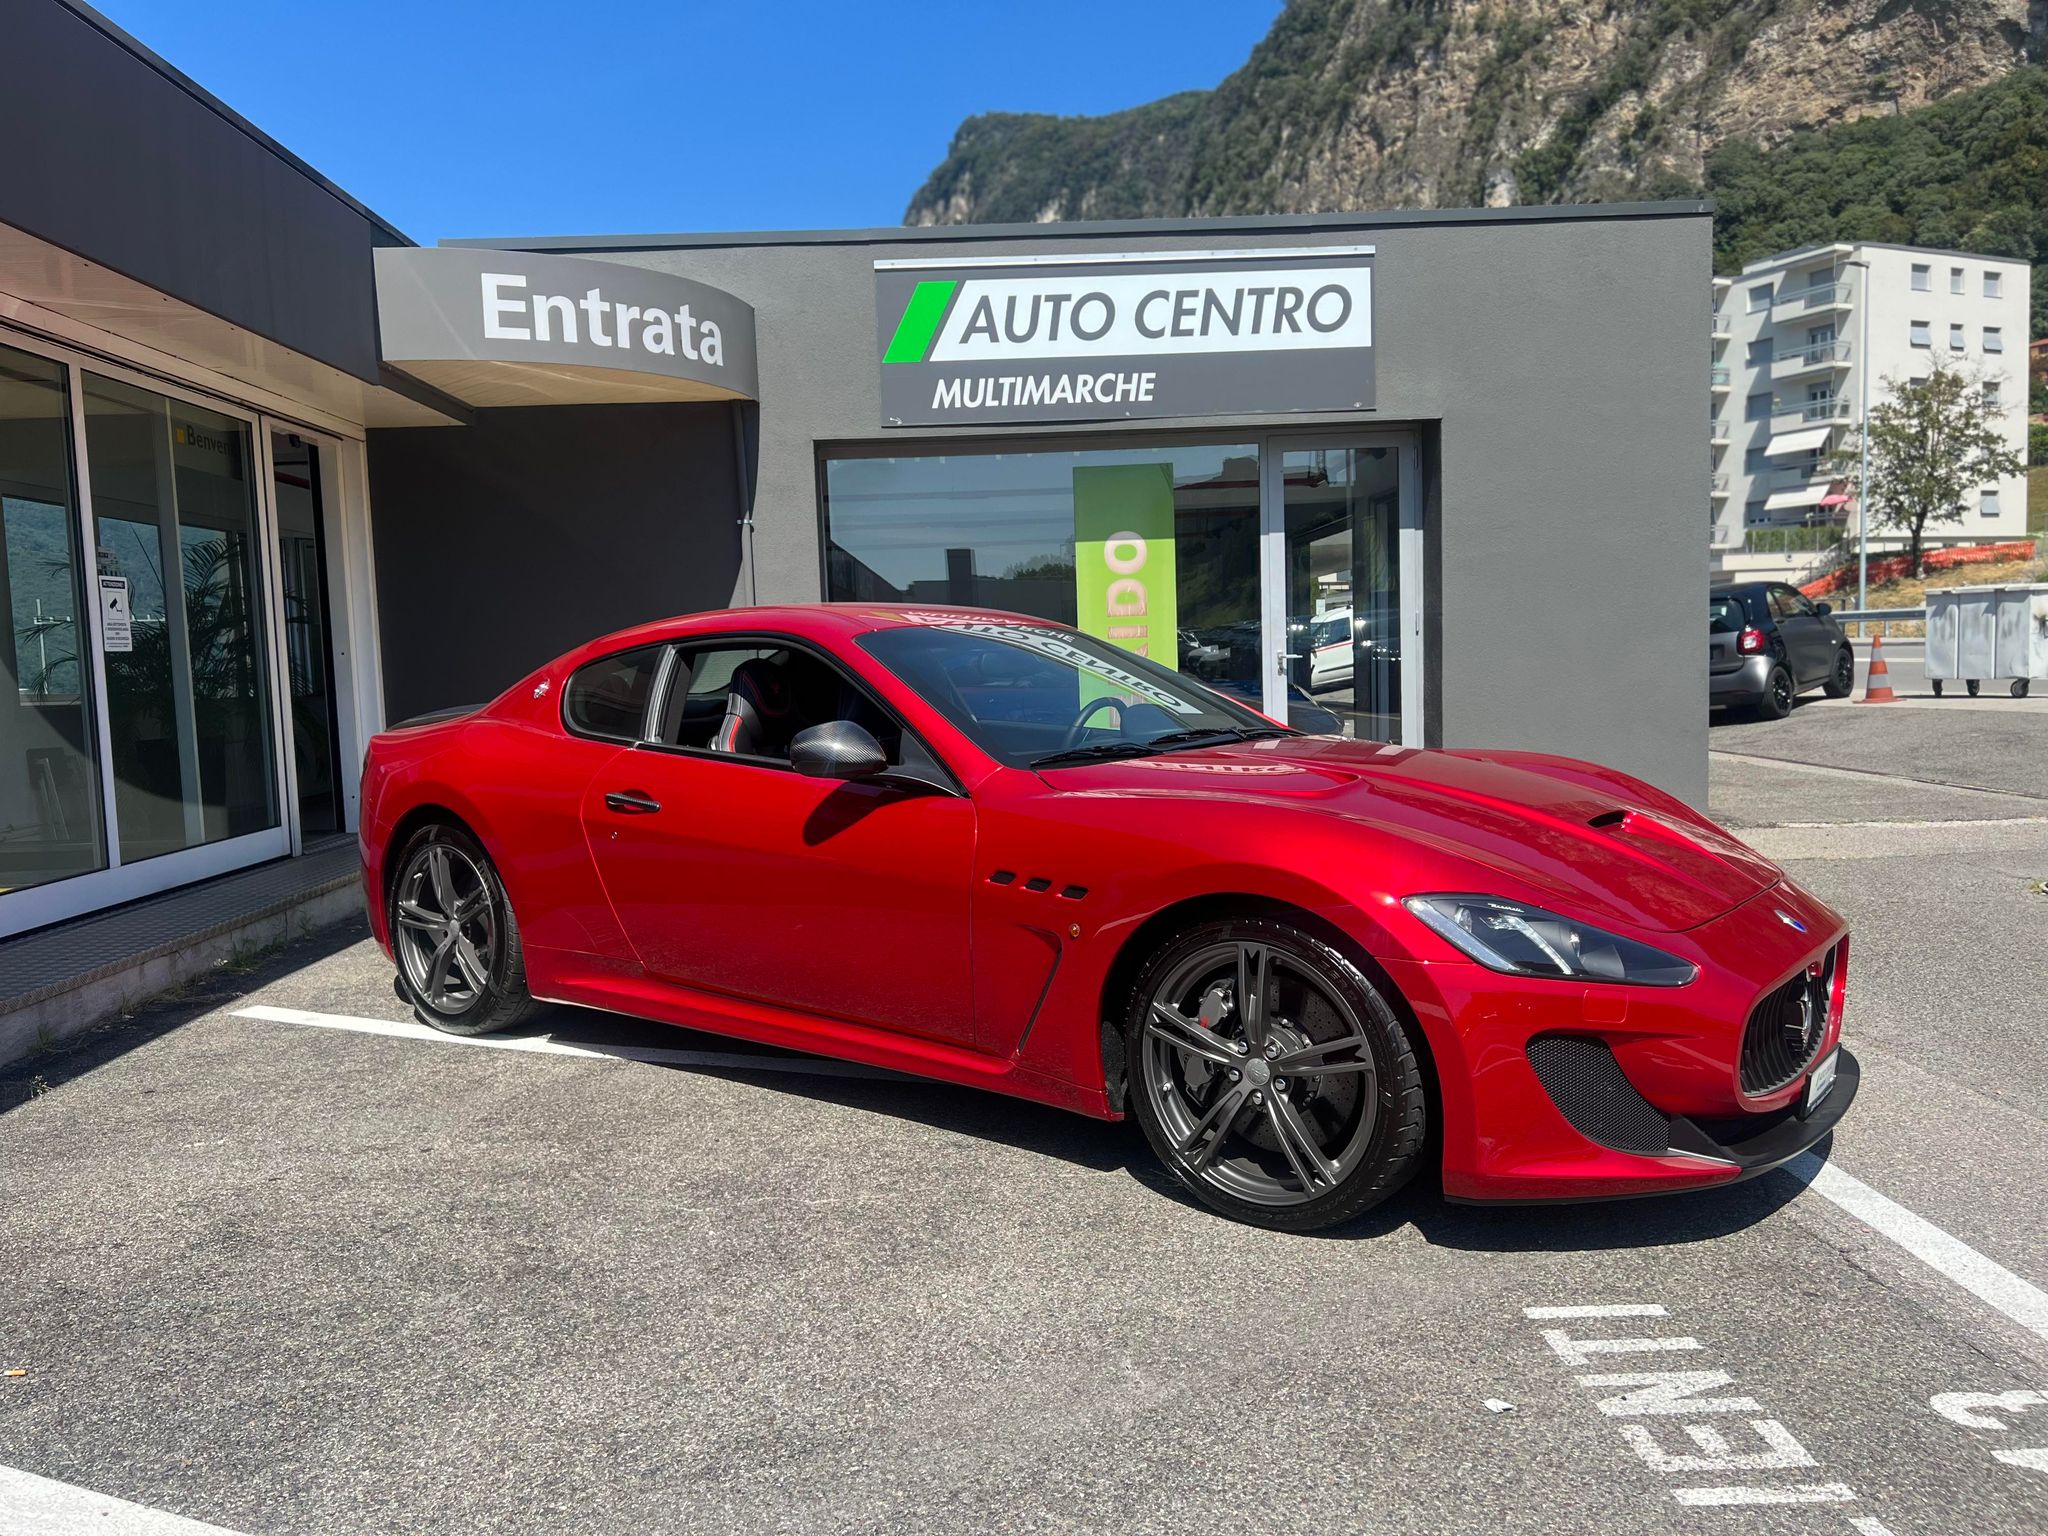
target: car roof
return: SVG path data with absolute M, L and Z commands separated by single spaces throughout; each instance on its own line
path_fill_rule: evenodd
M 820 641 L 851 638 L 880 630 L 965 622 L 1019 624 L 1040 628 L 1071 628 L 1055 621 L 1009 611 L 956 606 L 896 605 L 853 602 L 818 602 L 797 604 L 765 605 L 707 611 L 657 620 L 602 636 L 577 649 L 577 657 L 725 632 L 775 632 Z

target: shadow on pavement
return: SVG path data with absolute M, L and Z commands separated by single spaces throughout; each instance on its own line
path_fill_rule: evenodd
M 355 917 L 278 947 L 261 950 L 244 962 L 219 967 L 176 988 L 135 1003 L 127 1013 L 0 1067 L 0 1113 L 141 1047 L 200 1016 L 229 1005 L 293 973 L 319 963 L 362 941 L 369 934 L 366 920 Z
M 1716 1239 L 1755 1225 L 1797 1197 L 1803 1185 L 1789 1176 L 1772 1175 L 1730 1187 L 1620 1201 L 1540 1206 L 1468 1206 L 1447 1202 L 1433 1169 L 1426 1168 L 1405 1190 L 1355 1220 L 1305 1236 L 1329 1240 L 1370 1240 L 1411 1225 L 1432 1245 L 1477 1252 L 1590 1251 L 1656 1247 Z M 1208 1211 L 1158 1163 L 1134 1121 L 1104 1122 L 991 1092 L 893 1074 L 885 1078 L 842 1078 L 691 1064 L 659 1064 L 664 1069 L 728 1078 L 803 1099 L 869 1112 L 991 1142 L 1101 1172 L 1123 1171 L 1150 1190 L 1196 1210 Z M 551 1010 L 544 1023 L 558 1029 L 555 1039 L 602 1049 L 606 1044 L 767 1055 L 802 1060 L 802 1055 L 624 1017 Z

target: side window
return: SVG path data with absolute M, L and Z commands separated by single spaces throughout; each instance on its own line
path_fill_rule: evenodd
M 664 646 L 656 645 L 619 653 L 585 665 L 573 674 L 563 692 L 563 720 L 575 734 L 634 743 L 642 737 L 648 703 Z
M 668 690 L 658 739 L 670 746 L 758 760 L 787 761 L 790 741 L 807 727 L 835 720 L 849 720 L 873 733 L 893 766 L 929 761 L 921 748 L 907 742 L 899 725 L 858 683 L 827 661 L 800 648 L 756 645 L 704 646 L 680 653 Z
M 1773 617 L 1781 620 L 1813 616 L 1813 605 L 1802 594 L 1788 587 L 1773 587 L 1770 592 L 1770 606 Z

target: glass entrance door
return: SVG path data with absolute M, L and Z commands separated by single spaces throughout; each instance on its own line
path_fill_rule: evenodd
M 323 504 L 324 450 L 320 442 L 300 433 L 274 430 L 270 433 L 272 482 L 279 543 L 279 568 L 283 615 L 283 645 L 288 689 L 293 776 L 302 838 L 316 838 L 341 832 L 344 820 L 331 627 L 328 606 L 328 543 Z
M 1414 585 L 1419 569 L 1419 521 L 1412 509 L 1412 446 L 1401 439 L 1274 443 L 1265 468 L 1268 560 L 1266 630 L 1275 663 L 1267 679 L 1268 712 L 1304 724 L 1366 740 L 1420 745 L 1419 712 L 1408 693 L 1419 670 L 1419 624 L 1415 622 Z

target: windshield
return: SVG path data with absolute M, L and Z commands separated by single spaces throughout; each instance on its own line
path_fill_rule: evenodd
M 860 638 L 861 646 L 948 719 L 981 749 L 1008 766 L 1043 767 L 1218 744 L 1288 733 L 1270 721 L 1163 667 L 1078 631 L 991 620 L 935 620 L 871 633 Z

